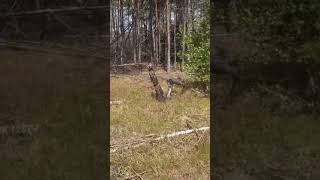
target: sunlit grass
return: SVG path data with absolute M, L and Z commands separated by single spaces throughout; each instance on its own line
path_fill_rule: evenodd
M 116 143 L 130 140 L 136 138 L 141 138 L 146 135 L 151 134 L 156 134 L 160 135 L 188 129 L 186 128 L 186 118 L 191 121 L 193 128 L 197 128 L 205 126 L 209 126 L 210 103 L 209 98 L 200 97 L 190 91 L 182 94 L 180 88 L 175 88 L 175 94 L 171 99 L 164 103 L 159 102 L 152 96 L 153 88 L 147 74 L 136 76 L 121 76 L 118 78 L 111 79 L 111 100 L 118 100 L 124 102 L 119 105 L 111 106 L 111 142 Z M 209 133 L 204 134 L 203 141 L 198 142 L 197 138 L 193 135 L 164 141 L 156 145 L 148 145 L 134 149 L 119 153 L 114 153 L 111 157 L 112 173 L 120 176 L 121 173 L 117 173 L 115 169 L 122 169 L 128 176 L 134 174 L 133 170 L 139 172 L 147 171 L 143 176 L 149 179 L 159 178 L 162 179 L 209 179 Z M 166 84 L 161 82 L 164 91 L 166 91 Z

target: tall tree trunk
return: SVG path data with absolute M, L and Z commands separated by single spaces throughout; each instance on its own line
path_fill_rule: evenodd
M 171 26 L 170 19 L 171 21 L 170 1 L 168 0 L 166 0 L 167 13 L 166 18 L 166 23 L 167 29 L 166 27 L 167 33 L 166 31 L 167 37 L 167 72 L 170 72 L 170 68 L 171 64 L 170 57 L 171 53 L 170 55 L 170 24 Z
M 155 59 L 157 64 L 159 61 L 159 51 L 158 53 L 159 47 L 159 42 L 158 44 L 159 38 L 158 34 L 159 32 L 159 23 L 158 8 L 158 4 L 157 0 L 153 0 L 155 1 L 155 31 L 156 31 L 155 35 L 156 33 L 155 38 Z
M 123 44 L 124 46 L 123 42 L 124 30 L 124 25 L 123 10 L 123 0 L 118 0 L 119 2 L 119 9 L 120 7 L 119 11 L 120 27 L 121 34 L 120 39 L 120 44 L 121 42 L 120 49 L 120 63 L 122 66 L 123 62 Z
M 174 15 L 174 34 L 173 38 L 175 39 L 173 39 L 174 43 L 173 41 L 174 49 L 174 53 L 173 51 L 174 55 L 174 68 L 176 71 L 176 65 L 177 61 L 176 57 L 177 59 L 176 54 L 177 54 L 176 47 L 176 34 L 177 18 L 177 4 L 175 4 Z
M 136 6 L 137 4 L 136 8 L 137 6 L 137 16 L 136 20 L 137 24 L 136 22 L 137 28 L 137 41 L 138 57 L 138 63 L 141 63 L 141 41 L 140 30 L 141 26 L 140 15 L 141 14 L 140 11 L 140 4 L 139 0 L 138 0 Z
M 132 18 L 133 34 L 133 55 L 134 63 L 138 62 L 136 60 L 136 53 L 137 47 L 136 49 L 137 41 L 137 35 L 136 31 L 137 33 L 136 28 L 137 30 L 136 26 L 137 28 L 136 21 L 137 23 L 136 18 L 135 4 L 136 0 L 132 0 Z
M 157 63 L 161 62 L 161 23 L 160 19 L 161 21 L 160 14 L 160 1 L 159 4 L 157 0 L 156 0 L 158 4 L 158 10 L 157 15 L 158 13 L 158 29 L 157 27 L 158 31 L 158 61 Z
M 185 59 L 185 40 L 187 25 L 187 16 L 186 18 L 187 10 L 187 5 L 186 7 L 187 3 L 186 4 L 187 0 L 185 0 L 185 4 L 183 6 L 183 25 L 182 40 L 182 58 L 181 67 L 181 71 L 183 71 L 183 67 L 185 62 L 186 57 Z
M 115 8 L 113 7 L 111 7 L 111 13 L 112 27 L 111 31 L 112 37 L 116 37 L 116 24 L 115 20 L 116 22 L 115 18 L 116 20 L 115 15 Z M 113 46 L 113 51 L 112 55 L 113 54 L 113 61 L 111 62 L 115 63 L 116 61 L 116 53 L 115 53 L 113 52 L 117 52 L 116 51 L 115 49 L 117 48 Z
M 118 56 L 119 56 L 118 54 L 120 47 L 119 37 L 120 33 L 120 18 L 119 14 L 120 16 L 119 9 L 120 5 L 119 0 L 118 0 L 117 5 L 115 9 L 115 17 L 116 15 L 115 19 L 116 29 L 115 27 L 116 33 L 116 49 L 115 51 L 117 63 L 119 61 Z
M 193 8 L 194 4 L 193 6 L 193 1 L 191 0 L 189 0 L 189 5 L 190 3 L 189 8 L 189 19 L 190 17 L 189 22 L 191 23 L 191 27 L 190 30 L 194 31 L 194 15 Z
M 151 53 L 152 51 L 151 58 L 153 60 L 155 60 L 155 34 L 153 26 L 153 13 L 154 11 L 153 0 L 149 0 L 150 9 L 149 12 L 149 26 L 152 38 L 152 49 Z
M 191 7 L 191 0 L 187 0 L 187 4 L 185 5 L 187 5 L 186 14 L 186 35 L 190 35 L 191 29 L 191 21 L 190 16 L 191 10 L 190 5 Z M 188 44 L 185 44 L 185 51 L 188 51 Z M 189 57 L 188 56 L 186 60 L 189 61 Z

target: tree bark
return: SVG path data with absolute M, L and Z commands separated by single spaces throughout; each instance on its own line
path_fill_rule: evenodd
M 137 40 L 136 44 L 137 43 L 138 59 L 138 63 L 141 63 L 141 41 L 140 30 L 141 26 L 140 15 L 141 14 L 140 11 L 140 4 L 139 0 L 137 0 L 136 5 L 137 10 L 136 13 L 137 13 L 136 18 L 137 35 Z
M 157 0 L 156 0 L 158 5 L 157 12 L 158 19 L 157 23 L 158 23 L 157 27 L 158 37 L 158 51 L 157 49 L 158 53 L 158 57 L 157 61 L 158 59 L 157 63 L 159 63 L 161 60 L 161 25 L 160 18 L 161 20 L 160 15 L 160 1 L 159 4 Z
M 183 6 L 183 25 L 182 40 L 182 58 L 181 67 L 181 71 L 183 71 L 183 67 L 185 62 L 185 40 L 187 24 L 186 19 L 187 19 L 186 16 L 187 12 L 186 8 L 187 10 L 186 4 L 187 0 L 185 0 L 185 4 Z
M 151 81 L 152 82 L 155 89 L 156 97 L 157 100 L 161 102 L 163 102 L 166 100 L 166 96 L 165 98 L 164 93 L 161 87 L 161 85 L 160 85 L 156 75 L 155 74 L 154 70 L 152 66 L 153 65 L 148 65 L 149 74 Z
M 123 10 L 123 0 L 119 0 L 119 9 L 120 7 L 119 11 L 120 27 L 121 34 L 120 41 L 121 44 L 120 49 L 120 64 L 123 64 L 123 44 L 124 46 L 123 42 L 124 30 L 124 25 Z
M 136 53 L 137 47 L 136 49 L 137 41 L 136 43 L 137 39 L 136 41 L 137 37 L 137 32 L 136 28 L 137 30 L 136 26 L 137 28 L 136 21 L 137 23 L 136 18 L 136 13 L 135 8 L 136 10 L 135 6 L 136 0 L 132 0 L 132 17 L 133 33 L 133 57 L 134 63 L 138 62 L 136 60 Z
M 151 55 L 152 61 L 155 60 L 155 51 L 156 53 L 155 48 L 156 50 L 155 43 L 155 34 L 153 26 L 153 15 L 154 9 L 153 0 L 149 0 L 150 7 L 149 14 L 149 26 L 152 37 L 152 53 Z
M 177 6 L 175 3 L 174 18 L 174 34 L 173 39 L 174 37 L 173 42 L 174 40 L 173 44 L 174 48 L 174 53 L 173 51 L 174 55 L 174 68 L 176 71 L 176 62 L 177 64 L 176 57 L 177 59 L 176 54 L 177 54 L 176 47 L 176 34 L 177 18 Z
M 167 33 L 167 71 L 169 74 L 170 70 L 171 62 L 170 57 L 171 53 L 170 55 L 170 28 L 171 22 L 170 24 L 171 20 L 170 22 L 171 17 L 170 4 L 169 0 L 166 0 L 167 13 L 166 20 L 167 29 L 165 30 L 167 30 L 166 35 Z

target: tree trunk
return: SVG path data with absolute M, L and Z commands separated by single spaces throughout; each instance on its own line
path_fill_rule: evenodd
M 161 20 L 160 15 L 160 2 L 159 4 L 157 0 L 156 0 L 158 5 L 157 13 L 158 15 L 158 22 L 157 20 L 158 24 L 158 29 L 157 27 L 158 35 L 158 62 L 157 62 L 158 64 L 161 60 L 161 25 L 160 18 Z
M 152 49 L 151 53 L 152 51 L 151 57 L 152 61 L 155 60 L 155 48 L 156 50 L 155 43 L 155 34 L 153 26 L 153 10 L 154 12 L 153 0 L 149 0 L 150 7 L 149 14 L 149 26 L 152 37 Z
M 159 38 L 158 34 L 159 32 L 159 21 L 158 17 L 159 19 L 158 12 L 158 5 L 157 0 L 155 0 L 155 29 L 156 33 L 155 40 L 155 54 L 156 62 L 158 65 L 159 59 L 159 42 L 158 44 Z
M 111 24 L 112 26 L 111 31 L 112 37 L 116 37 L 117 36 L 116 31 L 116 20 L 115 13 L 115 9 L 116 8 L 112 7 L 111 12 L 111 16 L 112 24 Z M 111 62 L 116 63 L 116 57 L 117 59 L 116 54 L 116 47 L 113 46 L 113 54 L 112 52 L 113 56 L 113 61 Z
M 174 68 L 176 71 L 176 62 L 177 64 L 176 57 L 177 52 L 176 49 L 176 32 L 177 18 L 177 6 L 175 3 L 174 18 L 174 34 L 173 38 L 175 39 L 173 39 L 174 43 L 173 41 L 174 49 L 174 53 L 173 51 L 174 55 Z
M 118 0 L 117 5 L 115 9 L 115 15 L 116 17 L 114 19 L 116 26 L 115 25 L 116 36 L 115 34 L 116 38 L 116 48 L 115 52 L 116 58 L 117 63 L 119 61 L 118 56 L 118 54 L 120 46 L 119 43 L 120 45 L 119 39 L 120 41 L 119 37 L 120 31 L 120 19 L 119 15 L 120 15 L 119 11 L 119 7 L 120 5 L 119 0 Z
M 170 5 L 169 0 L 166 0 L 167 13 L 166 17 L 167 33 L 166 31 L 167 37 L 167 72 L 170 72 L 171 61 L 170 60 L 170 26 L 171 22 L 170 24 L 171 20 L 170 22 L 171 16 Z
M 140 30 L 141 26 L 140 15 L 140 4 L 139 0 L 137 0 L 136 5 L 137 10 L 136 13 L 137 13 L 136 18 L 137 35 L 137 40 L 136 44 L 137 43 L 138 59 L 138 63 L 141 63 L 141 45 Z
M 123 10 L 123 0 L 119 0 L 119 6 L 120 10 L 119 8 L 120 29 L 121 33 L 120 42 L 121 43 L 120 50 L 120 64 L 123 64 L 123 44 L 124 46 L 123 42 L 124 30 L 124 25 Z
M 186 15 L 186 35 L 190 35 L 191 29 L 190 22 L 191 24 L 190 16 L 191 10 L 190 6 L 191 4 L 191 0 L 187 0 L 187 4 L 185 5 L 187 5 L 186 12 L 187 10 Z M 185 44 L 185 51 L 188 51 L 188 44 Z M 186 60 L 189 61 L 189 57 L 188 56 Z
M 132 0 L 132 18 L 133 34 L 133 57 L 134 63 L 138 62 L 136 60 L 136 49 L 137 51 L 136 44 L 137 44 L 136 41 L 137 41 L 136 38 L 137 40 L 136 25 L 137 27 L 136 23 L 136 19 L 135 4 L 136 0 Z
M 190 30 L 194 31 L 194 15 L 193 8 L 193 4 L 192 0 L 189 0 L 189 19 L 190 17 L 189 22 L 191 23 L 191 27 Z
M 186 47 L 185 42 L 186 31 L 187 21 L 186 23 L 187 18 L 186 17 L 187 11 L 186 2 L 183 6 L 183 26 L 182 41 L 182 58 L 181 67 L 181 71 L 183 71 L 183 67 L 185 62 L 185 45 Z M 187 2 L 187 0 L 184 1 Z
M 155 74 L 154 70 L 152 66 L 153 65 L 148 65 L 148 67 L 150 79 L 152 82 L 155 89 L 156 97 L 157 100 L 163 102 L 166 100 L 166 96 L 165 98 L 164 93 Z

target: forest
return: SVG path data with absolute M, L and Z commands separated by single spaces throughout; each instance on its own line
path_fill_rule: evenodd
M 120 65 L 132 63 L 147 63 L 151 62 L 157 64 L 161 64 L 169 73 L 171 69 L 181 69 L 188 58 L 186 55 L 187 50 L 193 48 L 187 44 L 190 34 L 201 28 L 201 26 L 207 26 L 202 28 L 203 33 L 207 33 L 206 39 L 209 40 L 208 32 L 209 30 L 208 23 L 209 15 L 208 17 L 209 2 L 205 1 L 192 1 L 188 0 L 178 1 L 155 1 L 151 0 L 139 1 L 126 1 L 120 0 L 118 1 L 112 1 L 111 12 L 111 38 L 112 59 L 111 63 L 114 65 Z M 209 48 L 207 53 L 209 55 Z
M 113 0 L 111 8 L 111 24 L 110 28 L 111 36 L 111 65 L 110 102 L 111 108 L 110 112 L 111 120 L 110 124 L 111 134 L 111 178 L 116 179 L 210 179 L 209 158 L 210 153 L 209 142 L 209 117 L 210 103 L 209 94 L 210 76 L 209 53 L 209 1 L 205 0 L 196 1 L 192 0 Z
M 0 2 L 0 159 L 0 179 L 97 179 L 106 174 L 105 160 L 110 158 L 110 171 L 111 179 L 209 179 L 246 180 L 294 179 L 301 180 L 320 180 L 319 108 L 320 92 L 320 2 L 316 0 L 233 0 L 220 1 L 198 0 L 110 0 L 40 0 L 9 0 Z M 110 139 L 107 139 L 108 125 L 106 113 L 110 113 Z M 106 153 L 105 146 L 109 146 L 110 157 Z M 110 80 L 110 91 L 105 91 Z M 24 170 L 20 167 L 29 167 Z

